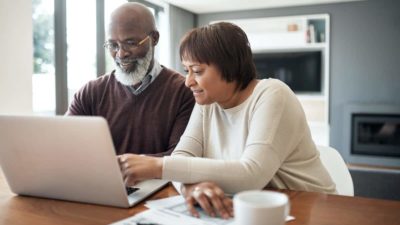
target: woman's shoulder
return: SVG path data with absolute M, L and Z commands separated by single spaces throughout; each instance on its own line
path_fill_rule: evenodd
M 269 88 L 275 89 L 286 88 L 288 87 L 285 83 L 278 79 L 272 78 L 268 78 L 266 79 L 262 79 L 260 80 L 258 85 L 256 86 L 259 86 L 264 89 Z
M 263 96 L 261 95 L 267 96 L 274 93 L 281 93 L 281 95 L 292 95 L 293 93 L 289 86 L 280 80 L 272 78 L 267 78 L 269 79 L 263 79 L 259 81 L 254 91 L 254 95 L 257 96 Z

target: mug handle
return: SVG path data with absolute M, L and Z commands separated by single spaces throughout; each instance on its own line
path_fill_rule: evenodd
M 289 197 L 285 208 L 285 221 L 286 219 L 290 214 L 290 204 Z

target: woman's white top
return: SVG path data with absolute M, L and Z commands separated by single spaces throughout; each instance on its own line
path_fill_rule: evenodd
M 233 108 L 225 109 L 215 103 L 203 106 L 196 104 L 194 108 L 189 122 L 185 131 L 171 156 L 164 157 L 164 161 L 162 178 L 183 183 L 193 183 L 205 181 L 211 181 L 217 183 L 225 192 L 232 193 L 250 189 L 261 189 L 266 186 L 281 189 L 312 191 L 331 193 L 336 193 L 335 185 L 319 159 L 319 154 L 312 139 L 305 115 L 300 103 L 295 95 L 287 85 L 277 79 L 266 79 L 258 82 L 251 95 L 241 104 Z

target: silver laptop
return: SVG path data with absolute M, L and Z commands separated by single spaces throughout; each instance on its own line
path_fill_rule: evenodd
M 100 117 L 81 117 L 73 116 L 69 117 L 59 116 L 8 116 L 0 115 L 0 164 L 11 190 L 16 194 L 97 204 L 121 207 L 131 207 L 164 186 L 168 182 L 163 180 L 150 180 L 142 182 L 135 186 L 134 192 L 128 195 L 122 177 L 109 130 L 106 120 Z

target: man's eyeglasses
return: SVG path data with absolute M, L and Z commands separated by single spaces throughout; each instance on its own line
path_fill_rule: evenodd
M 118 52 L 121 48 L 127 51 L 129 50 L 133 50 L 139 47 L 147 41 L 150 37 L 150 35 L 147 35 L 144 39 L 138 42 L 136 42 L 132 40 L 125 41 L 120 43 L 111 41 L 106 41 L 103 46 L 109 50 L 113 52 Z

